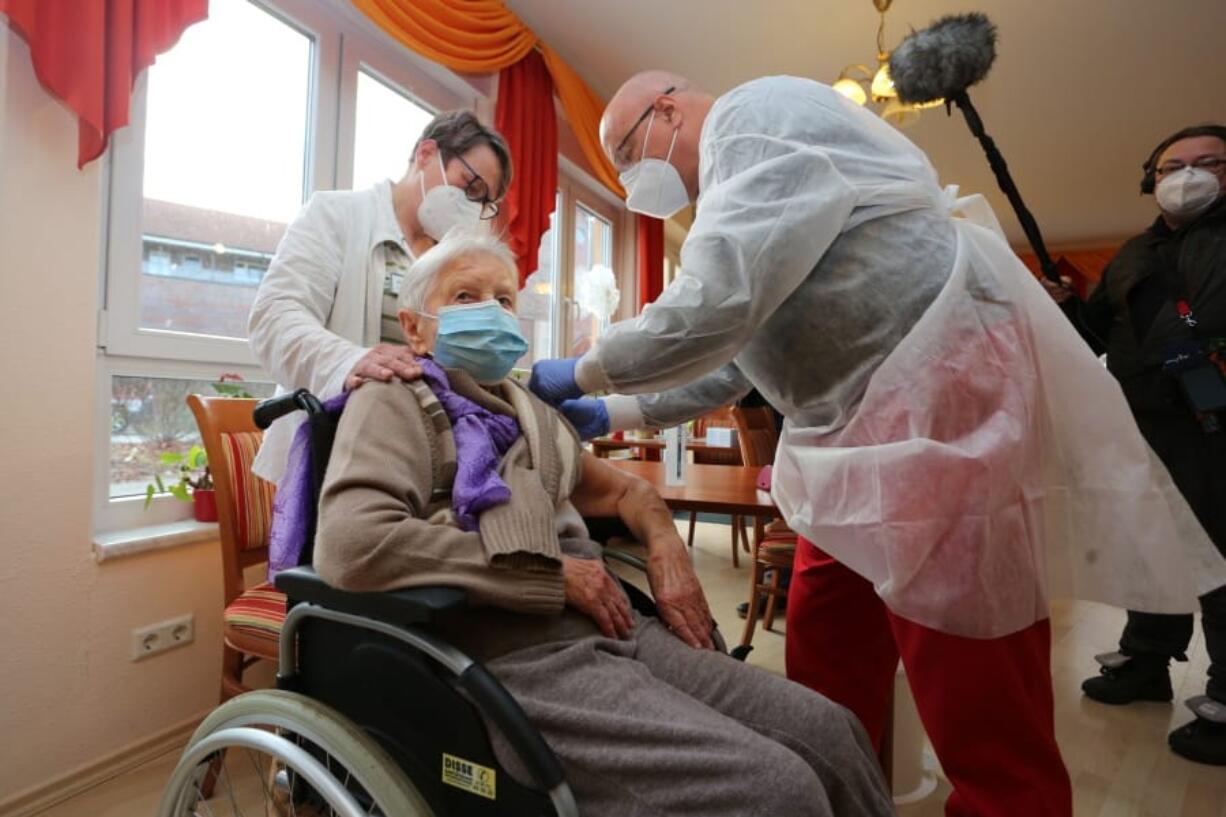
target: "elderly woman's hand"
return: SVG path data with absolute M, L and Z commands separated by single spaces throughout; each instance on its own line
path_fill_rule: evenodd
M 647 562 L 647 577 L 660 617 L 677 636 L 692 647 L 710 649 L 714 647 L 712 640 L 713 620 L 704 594 L 688 553 L 678 536 L 675 547 L 653 548 Z
M 625 594 L 606 569 L 602 561 L 563 556 L 562 563 L 566 604 L 584 613 L 595 622 L 604 636 L 611 638 L 627 638 L 633 629 L 633 620 Z

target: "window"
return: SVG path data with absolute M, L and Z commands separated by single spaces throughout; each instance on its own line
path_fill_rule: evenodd
M 562 174 L 549 229 L 541 238 L 537 269 L 529 277 L 520 293 L 518 307 L 521 331 L 529 344 L 529 350 L 516 365 L 525 370 L 542 358 L 579 356 L 589 349 L 610 323 L 616 307 L 623 297 L 624 282 L 618 275 L 621 254 L 617 245 L 620 208 L 612 203 L 597 184 L 563 158 L 560 165 L 570 171 Z
M 236 256 L 269 257 L 304 198 L 312 47 L 311 37 L 246 0 L 212 0 L 208 22 L 188 28 L 180 42 L 150 68 L 147 75 L 140 233 L 145 264 L 136 282 L 135 320 L 123 327 L 127 315 L 121 298 L 110 312 L 121 321 L 114 328 L 132 330 L 139 336 L 168 332 L 237 339 L 246 338 L 246 319 L 259 281 L 233 275 Z
M 108 498 L 145 496 L 146 488 L 158 474 L 167 484 L 176 480 L 175 466 L 161 463 L 161 454 L 184 451 L 200 440 L 195 422 L 185 401 L 189 394 L 215 394 L 215 381 L 195 379 L 116 375 L 111 378 L 109 483 Z M 240 384 L 253 397 L 267 397 L 273 394 L 273 384 L 244 382 Z
M 436 112 L 419 104 L 374 76 L 365 69 L 360 69 L 357 76 L 353 177 L 352 189 L 363 189 L 385 179 L 399 180 L 406 172 L 413 148 L 424 129 Z
M 349 187 L 403 174 L 414 141 L 435 110 L 476 107 L 488 116 L 490 81 L 462 78 L 415 55 L 375 30 L 359 11 L 333 0 L 211 0 L 208 19 L 195 25 L 141 77 L 133 95 L 130 125 L 111 137 L 102 313 L 99 317 L 99 365 L 96 386 L 95 527 L 105 532 L 189 517 L 191 509 L 166 497 L 142 512 L 144 487 L 159 473 L 161 451 L 191 446 L 197 432 L 183 398 L 192 391 L 210 395 L 221 373 L 240 373 L 247 390 L 258 397 L 272 392 L 271 378 L 258 367 L 247 342 L 247 314 L 283 233 L 313 190 Z
M 596 214 L 587 205 L 576 203 L 573 209 L 573 226 L 574 232 L 572 274 L 574 298 L 573 317 L 570 327 L 567 346 L 563 351 L 564 357 L 581 356 L 593 346 L 601 333 L 608 325 L 620 297 L 612 267 L 613 259 L 613 227 L 611 221 Z
M 556 198 L 554 211 L 551 215 L 550 229 L 542 235 L 538 255 L 538 267 L 527 279 L 518 297 L 517 309 L 521 332 L 529 344 L 529 349 L 516 365 L 520 368 L 529 369 L 535 362 L 556 356 L 557 318 L 559 303 L 558 263 L 560 231 L 557 226 L 563 206 L 563 195 L 559 192 Z

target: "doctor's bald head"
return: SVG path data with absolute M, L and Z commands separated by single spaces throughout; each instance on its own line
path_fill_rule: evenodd
M 698 173 L 698 145 L 703 123 L 714 100 L 710 95 L 694 87 L 689 80 L 675 73 L 659 70 L 648 70 L 635 75 L 624 83 L 607 105 L 600 124 L 600 136 L 603 149 L 619 172 L 623 172 L 645 158 L 667 159 L 680 173 L 692 199 L 697 195 Z

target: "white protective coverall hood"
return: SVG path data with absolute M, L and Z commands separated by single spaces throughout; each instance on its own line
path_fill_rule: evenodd
M 1151 612 L 1191 612 L 1198 595 L 1226 583 L 1226 565 L 1139 434 L 1118 386 L 1006 244 L 985 200 L 959 202 L 973 219 L 951 218 L 955 205 L 922 152 L 891 127 L 817 82 L 779 76 L 751 82 L 718 99 L 700 138 L 700 201 L 681 259 L 682 274 L 640 317 L 614 326 L 576 370 L 581 387 L 635 393 L 672 390 L 639 402 L 644 417 L 661 425 L 688 418 L 755 388 L 786 417 L 774 473 L 774 497 L 791 527 L 871 581 L 887 604 L 901 616 L 945 632 L 984 639 L 1010 634 L 1048 616 L 1047 598 L 1065 594 Z

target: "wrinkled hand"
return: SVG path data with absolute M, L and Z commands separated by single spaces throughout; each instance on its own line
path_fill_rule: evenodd
M 627 638 L 633 628 L 633 620 L 627 599 L 621 588 L 606 570 L 603 561 L 562 556 L 562 564 L 566 604 L 585 614 L 594 621 L 604 636 L 611 638 Z
M 610 420 L 604 401 L 600 399 L 590 398 L 573 399 L 564 401 L 559 408 L 568 421 L 572 424 L 582 440 L 586 440 L 606 435 L 610 429 Z
M 534 364 L 529 383 L 530 390 L 547 403 L 557 406 L 565 400 L 581 397 L 582 393 L 575 380 L 575 371 L 578 358 L 564 358 L 566 359 L 543 360 Z
M 1061 304 L 1075 295 L 1072 285 L 1072 281 L 1069 277 L 1062 276 L 1060 285 L 1043 275 L 1041 282 L 1044 288 L 1057 304 Z
M 406 381 L 420 379 L 423 369 L 417 364 L 415 355 L 409 347 L 382 343 L 371 348 L 354 366 L 346 377 L 344 385 L 344 390 L 349 391 L 358 387 L 367 380 L 391 381 L 394 376 Z
M 663 552 L 650 555 L 647 562 L 647 577 L 661 620 L 690 647 L 712 649 L 713 620 L 704 594 L 688 554 L 678 537 L 675 547 L 669 547 Z

